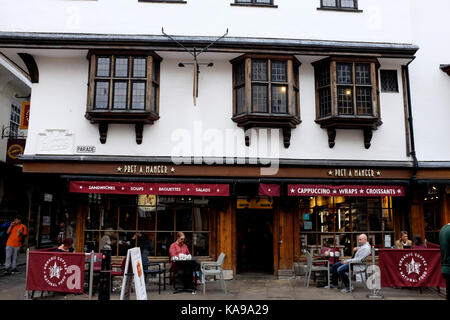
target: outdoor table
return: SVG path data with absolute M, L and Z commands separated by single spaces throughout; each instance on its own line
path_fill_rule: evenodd
M 174 293 L 183 292 L 195 292 L 197 289 L 196 282 L 197 284 L 197 273 L 196 273 L 199 269 L 199 265 L 195 258 L 191 260 L 176 260 L 172 262 L 174 262 L 173 269 L 175 274 L 174 285 L 175 290 Z M 181 282 L 183 288 L 176 288 L 176 281 L 177 277 Z

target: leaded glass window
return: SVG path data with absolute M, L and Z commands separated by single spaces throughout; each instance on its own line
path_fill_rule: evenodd
M 90 62 L 95 64 L 95 73 L 93 76 L 94 91 L 92 97 L 93 109 L 118 110 L 143 110 L 147 109 L 147 105 L 151 106 L 151 111 L 156 111 L 159 88 L 159 61 L 154 60 L 151 56 L 134 56 L 116 55 L 104 56 L 100 55 Z M 148 78 L 148 71 L 151 63 L 151 82 Z M 152 100 L 147 101 L 148 97 Z
M 318 116 L 321 118 L 333 115 L 333 101 L 337 102 L 336 110 L 334 115 L 351 115 L 374 116 L 374 87 L 376 81 L 373 68 L 373 63 L 352 62 L 347 59 L 336 59 L 336 62 L 330 61 L 323 63 L 318 63 L 315 69 L 318 106 Z M 333 77 L 335 77 L 336 85 L 333 84 Z
M 380 71 L 381 81 L 381 91 L 384 92 L 399 92 L 397 76 L 397 71 L 395 70 L 382 70 Z

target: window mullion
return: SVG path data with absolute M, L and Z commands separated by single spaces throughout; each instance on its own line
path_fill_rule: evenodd
M 354 116 L 356 116 L 358 115 L 357 110 L 357 100 L 356 95 L 357 97 L 356 88 L 356 70 L 355 63 L 352 63 L 352 79 L 353 85 L 352 83 L 353 97 L 353 111 Z
M 131 90 L 132 80 L 131 82 L 132 74 L 132 56 L 128 57 L 128 79 L 127 98 L 127 105 L 126 109 L 129 110 L 131 110 Z
M 113 97 L 114 85 L 114 81 L 115 63 L 115 57 L 113 54 L 111 57 L 111 62 L 110 79 L 110 83 L 109 100 L 109 104 L 108 109 L 111 110 L 113 109 Z
M 267 112 L 270 114 L 272 114 L 272 88 L 271 69 L 271 62 L 273 62 L 269 59 L 268 58 L 267 67 L 267 87 L 268 93 L 267 91 L 268 98 L 267 105 L 268 107 Z

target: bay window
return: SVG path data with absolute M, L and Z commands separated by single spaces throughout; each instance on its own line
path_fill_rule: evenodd
M 299 114 L 299 90 L 298 69 L 301 63 L 293 56 L 275 56 L 245 55 L 230 61 L 233 65 L 233 94 L 234 107 L 232 120 L 245 130 L 255 127 L 281 128 L 283 132 L 284 144 L 286 148 L 290 146 L 290 130 L 300 123 Z M 246 138 L 246 145 L 249 146 L 250 142 L 248 135 Z
M 336 129 L 363 129 L 365 147 L 370 149 L 370 143 L 372 135 L 372 130 L 376 130 L 378 126 L 382 124 L 380 116 L 378 81 L 377 71 L 379 67 L 379 62 L 375 59 L 367 59 L 345 58 L 334 57 L 322 60 L 313 64 L 315 68 L 316 92 L 316 122 L 320 124 L 322 128 L 326 128 L 328 132 L 329 142 L 329 147 L 333 148 L 335 143 Z
M 109 123 L 121 123 L 136 124 L 136 141 L 139 145 L 142 141 L 143 124 L 151 124 L 159 118 L 158 112 L 159 90 L 159 65 L 161 58 L 154 53 L 142 52 L 122 52 L 90 51 L 88 55 L 90 66 L 87 109 L 86 118 L 93 123 L 99 123 L 100 141 L 106 143 L 107 128 Z

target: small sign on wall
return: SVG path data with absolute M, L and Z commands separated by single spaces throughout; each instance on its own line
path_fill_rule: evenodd
M 24 102 L 22 103 L 21 116 L 20 129 L 25 130 L 27 130 L 29 125 L 30 104 L 30 103 L 31 102 Z
M 23 162 L 19 160 L 19 156 L 23 154 L 25 149 L 26 139 L 8 139 L 7 146 L 6 163 L 11 164 L 20 164 Z
M 96 148 L 95 146 L 91 146 L 85 145 L 87 146 L 77 146 L 76 148 L 76 152 L 79 153 L 94 153 L 96 152 Z

